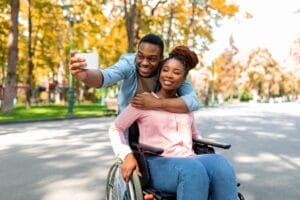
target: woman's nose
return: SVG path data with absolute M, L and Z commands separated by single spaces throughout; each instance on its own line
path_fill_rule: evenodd
M 168 78 L 172 78 L 173 76 L 174 75 L 170 72 L 167 72 L 166 75 Z

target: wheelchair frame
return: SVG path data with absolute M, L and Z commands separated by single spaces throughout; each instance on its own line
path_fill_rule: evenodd
M 134 172 L 131 177 L 127 185 L 127 200 L 144 200 L 144 195 L 148 194 L 152 194 L 154 198 L 153 200 L 176 200 L 176 195 L 164 192 L 158 191 L 149 186 L 149 181 L 150 179 L 147 167 L 147 164 L 144 157 L 146 155 L 160 155 L 163 151 L 162 149 L 139 143 L 138 142 L 138 138 L 139 132 L 136 122 L 130 128 L 128 138 L 130 142 L 130 146 L 139 165 L 140 172 L 142 173 L 142 177 L 140 177 Z M 196 138 L 198 139 L 193 139 L 193 149 L 196 154 L 204 154 L 215 153 L 214 147 L 225 149 L 229 149 L 232 145 L 212 141 L 201 138 Z M 110 169 L 108 173 L 108 177 L 106 185 L 106 200 L 118 200 L 112 198 L 113 186 L 114 186 L 113 179 L 114 181 L 115 172 L 121 164 L 121 162 L 116 162 Z M 245 200 L 244 196 L 238 191 L 238 200 Z M 241 186 L 238 182 L 237 187 Z

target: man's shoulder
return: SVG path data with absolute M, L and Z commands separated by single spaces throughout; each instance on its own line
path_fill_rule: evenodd
M 127 71 L 129 70 L 130 74 L 135 68 L 135 53 L 125 53 L 127 54 L 122 54 L 117 62 L 117 63 L 114 64 L 114 66 L 119 68 L 123 70 L 121 71 Z
M 124 53 L 126 54 L 122 54 L 120 58 L 120 59 L 125 60 L 131 63 L 134 63 L 135 62 L 135 58 L 136 54 L 134 53 Z

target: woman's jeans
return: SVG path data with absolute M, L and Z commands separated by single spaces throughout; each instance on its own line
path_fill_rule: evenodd
M 152 187 L 158 190 L 171 193 L 176 193 L 177 197 L 177 200 L 208 200 L 209 194 L 212 200 L 237 200 L 237 189 L 235 173 L 233 166 L 221 155 L 215 154 L 203 154 L 187 157 L 171 157 L 147 156 L 146 158 L 150 174 Z

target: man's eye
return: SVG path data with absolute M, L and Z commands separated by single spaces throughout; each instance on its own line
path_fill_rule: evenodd
M 156 62 L 157 60 L 157 58 L 150 58 L 149 60 L 152 62 Z

